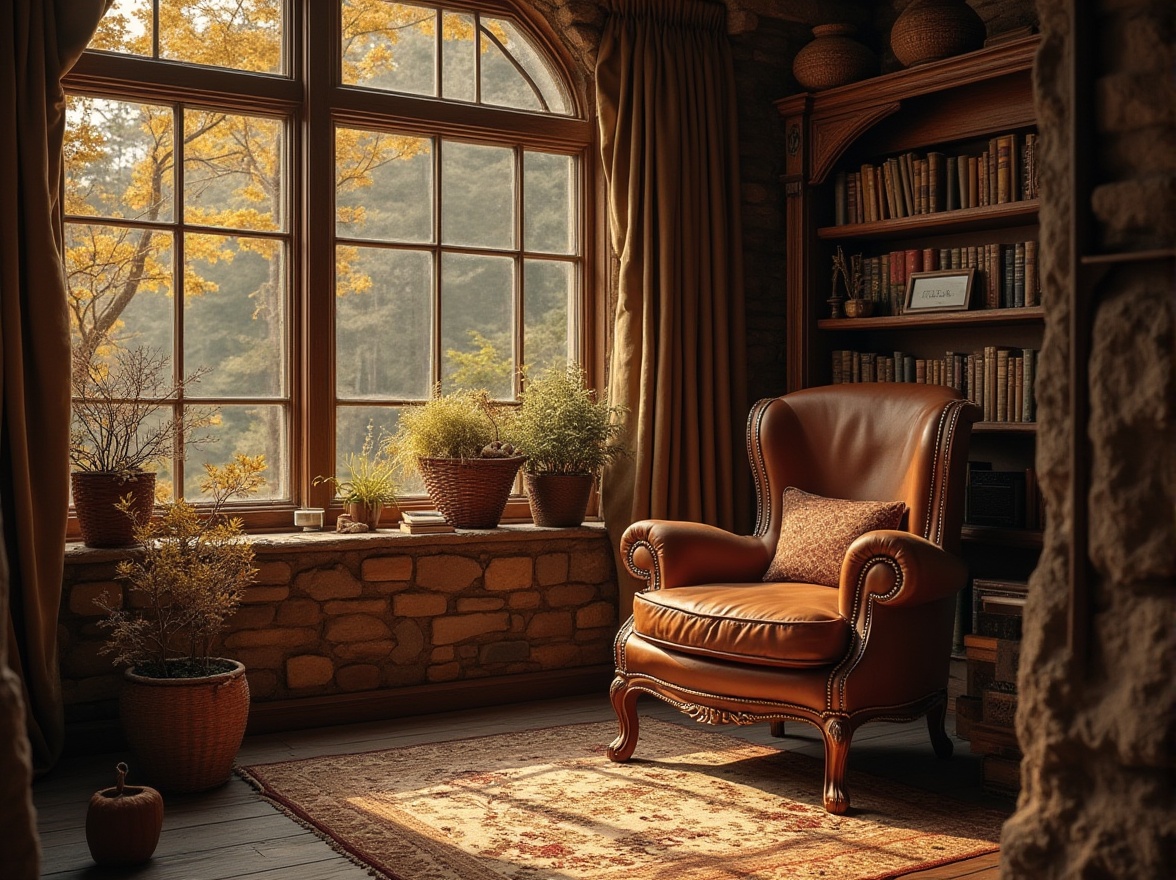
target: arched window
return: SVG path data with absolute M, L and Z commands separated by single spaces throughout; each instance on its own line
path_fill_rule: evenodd
M 67 83 L 66 257 L 75 344 L 85 356 L 112 363 L 119 352 L 145 345 L 166 355 L 176 376 L 208 370 L 174 406 L 218 408 L 211 439 L 161 467 L 160 479 L 186 497 L 197 497 L 201 461 L 222 462 L 238 452 L 267 454 L 269 485 L 249 516 L 257 526 L 290 524 L 290 506 L 330 500 L 311 480 L 336 472 L 346 454 L 359 451 L 369 424 L 392 432 L 402 409 L 427 399 L 435 389 L 485 388 L 500 400 L 516 399 L 520 369 L 583 360 L 584 293 L 589 262 L 584 192 L 593 130 L 551 45 L 513 2 L 399 3 L 382 0 L 117 0 Z

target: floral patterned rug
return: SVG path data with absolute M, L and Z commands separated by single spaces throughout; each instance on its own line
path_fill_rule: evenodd
M 589 723 L 362 753 L 251 766 L 237 770 L 267 798 L 377 876 L 399 880 L 635 880 L 658 877 L 662 880 L 877 880 L 997 850 L 1002 815 L 856 772 L 847 779 L 854 806 L 846 817 L 829 815 L 821 805 L 822 767 L 818 761 L 709 732 L 645 718 L 635 757 L 627 765 L 610 763 L 603 751 L 615 733 L 614 723 Z

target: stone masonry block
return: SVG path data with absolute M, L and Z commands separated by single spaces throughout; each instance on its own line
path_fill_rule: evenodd
M 363 581 L 406 581 L 411 579 L 412 575 L 413 562 L 412 557 L 405 555 L 374 557 L 363 561 L 361 570 Z
M 535 562 L 536 572 L 536 579 L 539 585 L 548 586 L 565 582 L 568 576 L 569 562 L 569 556 L 565 553 L 548 553 L 540 556 Z
M 444 645 L 458 643 L 488 633 L 506 631 L 509 627 L 509 615 L 503 611 L 498 613 L 480 613 L 436 618 L 433 623 L 432 641 L 434 645 Z
M 274 621 L 276 610 L 273 605 L 258 605 L 254 606 L 240 606 L 228 621 L 229 626 L 234 630 L 259 629 L 267 626 Z
M 516 592 L 509 595 L 508 601 L 510 609 L 522 610 L 538 608 L 541 603 L 541 597 L 538 591 L 526 591 L 522 592 Z
M 554 585 L 543 592 L 544 596 L 549 607 L 557 608 L 571 606 L 582 606 L 589 602 L 596 597 L 596 590 L 592 585 L 580 583 Z
M 287 599 L 290 593 L 289 587 L 283 586 L 251 586 L 244 590 L 242 600 L 244 605 L 282 602 Z
M 573 618 L 571 613 L 567 611 L 552 611 L 535 614 L 527 627 L 527 636 L 534 638 L 570 637 L 573 631 Z
M 564 668 L 577 665 L 581 651 L 579 646 L 566 643 L 558 643 L 547 645 L 537 646 L 531 650 L 531 658 L 540 664 L 543 669 L 553 669 Z
M 397 617 L 432 617 L 445 614 L 448 606 L 448 598 L 444 595 L 433 593 L 408 593 L 395 596 L 393 602 L 393 614 Z
M 262 669 L 279 670 L 285 660 L 286 652 L 280 648 L 272 647 L 262 647 L 258 648 L 238 648 L 233 651 L 233 658 L 239 661 L 250 671 Z
M 572 554 L 570 561 L 569 578 L 574 581 L 593 583 L 598 583 L 611 578 L 613 566 L 611 556 L 598 550 L 577 551 Z
M 598 602 L 580 609 L 576 614 L 576 629 L 582 629 L 615 625 L 617 616 L 617 609 L 612 603 Z
M 288 659 L 286 666 L 286 678 L 288 687 L 292 689 L 298 689 L 323 686 L 331 682 L 334 676 L 334 665 L 329 658 L 317 655 L 299 655 Z
M 420 624 L 413 620 L 400 620 L 395 624 L 394 633 L 397 643 L 396 647 L 389 656 L 392 662 L 396 664 L 408 664 L 418 659 L 425 650 L 425 637 Z
M 291 568 L 288 562 L 280 561 L 266 561 L 257 565 L 257 571 L 255 577 L 255 583 L 259 585 L 278 585 L 289 584 L 291 577 Z
M 431 662 L 436 663 L 442 663 L 450 661 L 456 657 L 456 653 L 452 645 L 442 647 L 434 648 L 430 655 Z
M 532 585 L 533 569 L 533 560 L 529 557 L 518 556 L 494 559 L 487 566 L 485 578 L 486 589 L 492 591 L 514 591 L 526 589 Z
M 124 596 L 123 585 L 113 582 L 96 582 L 79 584 L 73 587 L 69 594 L 69 610 L 80 617 L 94 617 L 105 616 L 106 612 L 96 604 L 95 600 L 106 596 L 105 601 L 115 608 L 121 607 Z
M 294 598 L 281 603 L 277 609 L 276 621 L 279 625 L 290 626 L 313 625 L 319 623 L 323 618 L 323 614 L 320 604 L 314 600 Z
M 459 598 L 457 604 L 457 611 L 460 613 L 469 613 L 481 611 L 496 611 L 502 609 L 506 604 L 505 600 L 501 598 L 489 597 L 491 598 Z
M 334 599 L 358 597 L 362 592 L 362 585 L 343 565 L 325 569 L 320 569 L 300 574 L 295 580 L 295 588 L 298 592 L 320 601 Z
M 461 672 L 461 665 L 457 662 L 451 662 L 447 663 L 428 667 L 427 677 L 430 682 L 438 682 L 449 681 L 457 679 Z
M 466 589 L 482 576 L 482 566 L 473 559 L 454 555 L 439 555 L 420 558 L 417 563 L 417 586 L 421 589 L 455 593 Z
M 346 643 L 335 646 L 332 651 L 338 659 L 347 661 L 364 660 L 385 660 L 399 647 L 395 641 L 387 639 L 380 639 L 371 641 Z
M 251 699 L 262 699 L 271 697 L 275 695 L 280 684 L 279 677 L 272 669 L 247 669 L 246 676 L 248 682 Z
M 386 623 L 379 618 L 369 615 L 345 615 L 328 621 L 325 636 L 328 641 L 335 642 L 360 642 L 384 639 L 392 635 Z
M 482 646 L 479 655 L 479 661 L 482 665 L 523 661 L 529 659 L 530 653 L 530 646 L 526 640 L 489 643 Z
M 225 639 L 225 647 L 232 649 L 243 647 L 265 647 L 269 646 L 286 647 L 299 647 L 318 642 L 318 635 L 316 630 L 308 628 L 292 627 L 290 628 L 270 628 L 258 630 L 247 630 L 230 634 Z
M 322 606 L 327 615 L 334 616 L 339 616 L 347 614 L 370 614 L 381 615 L 387 612 L 388 608 L 387 599 L 383 598 L 369 599 L 336 600 L 327 602 Z

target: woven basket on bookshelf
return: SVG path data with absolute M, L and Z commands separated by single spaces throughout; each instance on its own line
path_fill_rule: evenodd
M 135 543 L 132 519 L 114 507 L 121 498 L 128 495 L 132 496 L 135 519 L 142 522 L 149 518 L 154 505 L 156 476 L 155 472 L 140 472 L 127 475 L 108 472 L 76 471 L 71 473 L 71 487 L 74 505 L 83 541 L 88 547 L 107 548 L 127 546 Z
M 428 495 L 447 521 L 456 528 L 478 529 L 495 528 L 500 520 L 518 471 L 525 459 L 521 455 L 504 458 L 452 459 L 444 458 L 419 458 L 418 465 Z
M 908 67 L 960 54 L 978 49 L 983 45 L 987 29 L 980 16 L 963 0 L 914 0 L 897 18 L 892 28 L 890 38 L 891 48 L 897 60 Z
M 141 762 L 146 781 L 158 788 L 179 793 L 207 790 L 227 782 L 244 734 L 249 712 L 250 696 L 243 664 L 230 660 L 231 671 L 205 677 L 173 678 L 151 678 L 136 674 L 133 668 L 126 670 L 120 702 L 120 717 L 129 743 Z

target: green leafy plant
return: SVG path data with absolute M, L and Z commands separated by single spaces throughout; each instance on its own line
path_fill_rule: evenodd
M 533 474 L 598 474 L 603 466 L 625 450 L 620 438 L 624 430 L 622 420 L 625 410 L 597 400 L 594 391 L 586 387 L 584 372 L 579 366 L 569 366 L 565 369 L 551 368 L 526 381 L 517 415 L 511 426 L 510 435 L 520 453 L 526 456 L 525 470 Z
M 388 444 L 390 452 L 406 473 L 417 471 L 417 461 L 421 458 L 471 459 L 507 457 L 516 454 L 513 445 L 504 438 L 507 424 L 512 418 L 509 408 L 490 399 L 488 392 L 483 391 L 458 391 L 445 395 L 438 393 L 420 406 L 407 408 L 401 413 L 397 431 Z
M 207 368 L 200 368 L 180 379 L 173 378 L 169 358 L 157 349 L 140 346 L 116 351 L 109 362 L 96 361 L 79 347 L 74 350 L 72 369 L 72 420 L 69 449 L 71 462 L 76 471 L 130 474 L 170 459 L 179 442 L 187 449 L 209 440 L 209 436 L 198 436 L 199 431 L 214 424 L 217 417 L 216 409 L 185 406 L 176 411 L 172 404 L 187 388 L 207 373 Z
M 397 491 L 396 475 L 397 464 L 388 452 L 388 438 L 383 435 L 376 436 L 373 422 L 369 422 L 360 453 L 349 453 L 343 461 L 348 473 L 346 478 L 317 476 L 312 483 L 317 486 L 322 483 L 331 484 L 343 503 L 384 504 L 394 502 Z
M 139 519 L 126 498 L 118 508 L 134 520 L 135 554 L 117 564 L 116 577 L 128 583 L 125 603 L 105 593 L 95 601 L 108 615 L 99 625 L 111 631 L 102 653 L 113 653 L 115 664 L 134 664 L 137 673 L 150 677 L 175 678 L 203 676 L 231 669 L 211 655 L 216 639 L 238 607 L 245 588 L 255 580 L 253 544 L 244 535 L 240 518 L 226 516 L 222 510 L 229 499 L 251 495 L 265 483 L 262 473 L 266 466 L 263 456 L 237 455 L 232 462 L 221 467 L 206 464 L 202 490 L 213 498 L 210 507 L 201 509 L 184 500 L 162 504 L 160 517 Z

